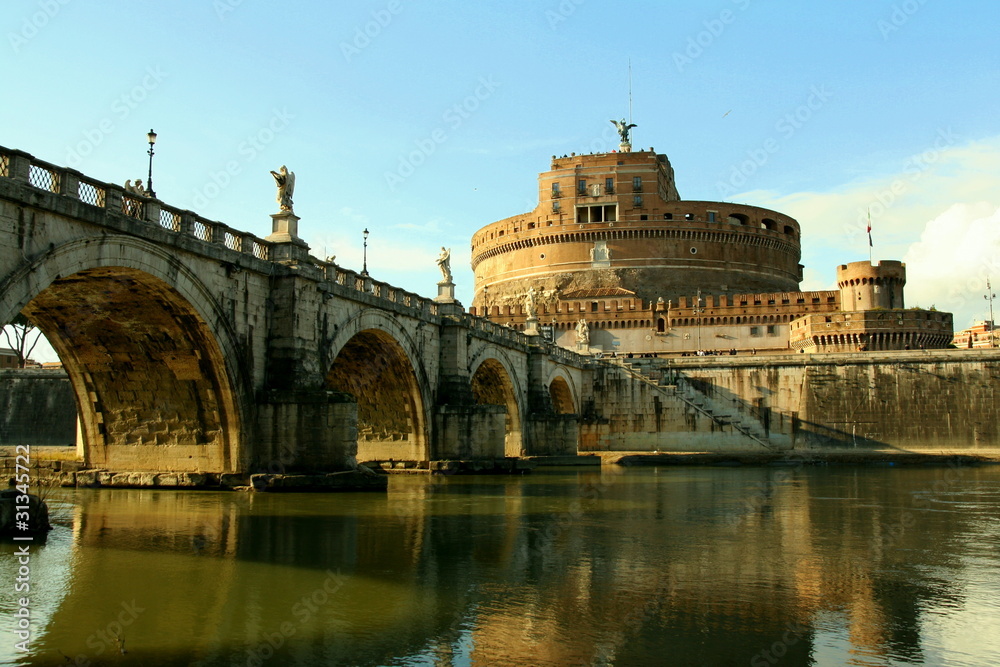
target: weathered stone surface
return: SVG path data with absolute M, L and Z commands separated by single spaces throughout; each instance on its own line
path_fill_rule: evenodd
M 0 446 L 21 444 L 39 446 L 76 445 L 76 413 L 73 391 L 68 378 L 64 372 L 38 369 L 0 369 Z M 41 420 L 38 415 L 46 415 Z

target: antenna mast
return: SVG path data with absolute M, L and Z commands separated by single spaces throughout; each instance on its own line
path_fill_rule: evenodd
M 630 57 L 628 60 L 628 86 L 629 108 L 629 114 L 628 121 L 630 125 L 632 122 L 632 86 L 631 65 Z

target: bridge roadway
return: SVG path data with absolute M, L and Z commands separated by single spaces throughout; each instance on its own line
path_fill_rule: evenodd
M 460 303 L 434 301 L 313 257 L 297 233 L 297 217 L 274 215 L 274 233 L 264 239 L 42 161 L 21 151 L 0 147 L 0 321 L 7 322 L 21 311 L 42 330 L 64 363 L 77 400 L 84 460 L 89 467 L 109 470 L 232 473 L 281 470 L 350 470 L 361 460 L 421 461 L 577 453 L 582 408 L 589 400 L 593 361 L 464 312 Z

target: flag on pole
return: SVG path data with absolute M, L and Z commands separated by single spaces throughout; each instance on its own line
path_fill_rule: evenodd
M 871 232 L 872 228 L 871 224 L 870 209 L 868 211 L 868 218 L 867 231 L 869 242 L 870 249 L 873 246 Z

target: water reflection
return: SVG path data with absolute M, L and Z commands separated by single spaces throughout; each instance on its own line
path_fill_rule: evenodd
M 730 665 L 988 665 L 1000 663 L 1000 468 L 852 469 L 786 468 L 616 469 L 544 472 L 524 477 L 393 477 L 387 494 L 297 495 L 136 491 L 66 491 L 53 498 L 55 531 L 34 556 L 36 635 L 27 658 L 2 647 L 8 664 L 85 664 L 316 665 Z M 0 576 L 12 581 L 9 549 L 4 555 Z M 13 594 L 5 588 L 0 603 L 9 610 Z

